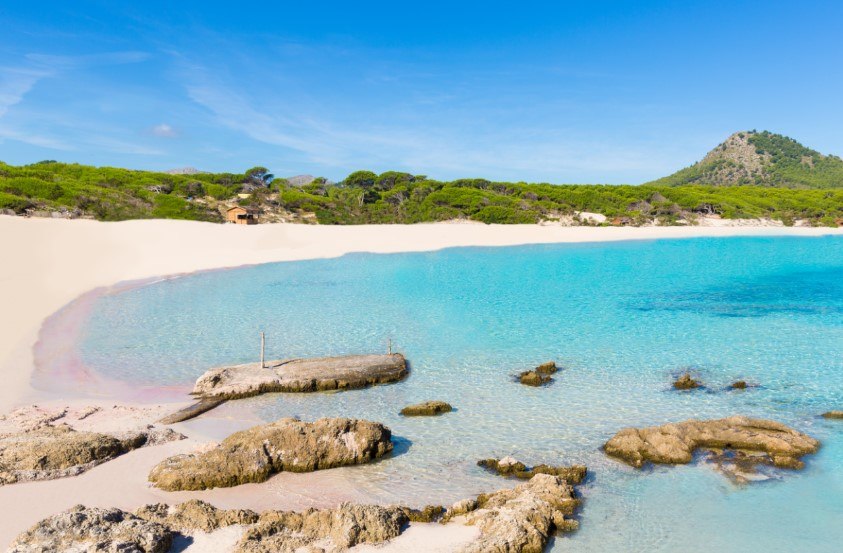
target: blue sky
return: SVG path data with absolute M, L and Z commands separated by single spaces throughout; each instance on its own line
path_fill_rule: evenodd
M 310 173 L 338 180 L 355 169 L 402 170 L 442 179 L 464 177 L 568 183 L 640 183 L 691 164 L 733 131 L 756 128 L 784 133 L 824 153 L 843 154 L 843 2 L 607 2 L 355 2 L 241 2 L 233 3 L 195 2 L 5 2 L 0 9 L 0 159 L 16 165 L 46 159 L 157 170 L 187 166 L 213 171 L 240 171 L 260 163 L 280 175 Z

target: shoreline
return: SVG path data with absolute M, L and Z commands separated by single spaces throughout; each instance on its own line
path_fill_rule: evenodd
M 305 256 L 298 258 L 206 268 L 121 281 L 91 289 L 74 298 L 44 319 L 37 332 L 37 338 L 32 347 L 32 369 L 29 381 L 29 392 L 37 399 L 66 401 L 68 392 L 74 400 L 90 399 L 94 401 L 103 399 L 142 404 L 163 403 L 184 403 L 193 399 L 188 395 L 193 383 L 168 386 L 122 382 L 85 365 L 78 347 L 82 326 L 90 313 L 92 306 L 99 298 L 198 274 L 239 269 L 266 263 L 297 261 L 331 256 Z M 490 244 L 446 245 L 434 250 L 412 249 L 380 252 L 384 255 L 469 247 L 513 247 L 531 245 L 575 243 L 582 244 L 624 241 L 640 241 L 666 239 L 687 239 L 713 237 L 784 236 L 815 237 L 838 234 L 843 232 L 817 233 L 805 233 L 806 227 L 789 227 L 796 232 L 775 232 L 789 228 L 759 224 L 758 226 L 696 227 L 621 227 L 631 229 L 673 229 L 678 228 L 701 229 L 740 229 L 740 232 L 693 233 L 687 236 L 669 236 L 641 237 L 636 234 L 628 237 L 582 236 L 573 235 L 558 241 L 505 244 Z M 373 253 L 366 250 L 351 249 L 335 256 L 339 257 L 353 253 Z M 580 227 L 560 227 L 568 229 L 601 229 L 620 227 Z M 467 223 L 453 222 L 432 224 L 463 226 Z M 548 225 L 519 225 L 523 227 L 548 227 Z M 746 228 L 763 232 L 745 232 Z M 311 225 L 292 225 L 307 228 Z M 404 225 L 417 228 L 420 225 Z
M 0 296 L 6 309 L 0 333 L 0 371 L 6 384 L 0 391 L 0 413 L 31 403 L 120 403 L 111 397 L 84 397 L 66 389 L 42 390 L 34 386 L 35 348 L 50 345 L 48 340 L 39 346 L 42 332 L 59 332 L 72 344 L 86 304 L 100 295 L 204 271 L 219 270 L 264 263 L 335 257 L 354 252 L 391 253 L 432 251 L 453 247 L 485 247 L 564 243 L 591 243 L 638 240 L 746 236 L 843 236 L 843 229 L 771 227 L 567 227 L 543 225 L 509 225 L 437 224 L 345 227 L 325 227 L 289 224 L 246 226 L 159 220 L 106 223 L 68 220 L 28 219 L 0 216 L 0 235 L 11 238 L 4 243 L 10 262 L 0 269 Z M 12 501 L 21 507 L 0 526 L 0 544 L 6 543 L 33 522 L 79 502 L 101 506 L 136 507 L 145 502 L 186 499 L 149 488 L 143 471 L 168 455 L 208 440 L 200 425 L 187 435 L 191 440 L 135 451 L 75 478 L 0 487 L 0 502 Z M 263 508 L 299 508 L 313 502 L 303 492 L 314 486 L 324 492 L 319 503 L 354 499 L 357 492 L 342 482 L 342 474 L 284 475 L 240 491 L 218 490 L 201 496 L 220 506 Z M 282 502 L 268 491 L 280 485 L 291 491 Z M 110 487 L 122 475 L 129 475 L 117 490 Z M 53 357 L 62 359 L 68 352 L 58 348 Z

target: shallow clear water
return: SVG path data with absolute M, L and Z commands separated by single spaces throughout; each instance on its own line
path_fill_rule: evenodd
M 82 333 L 81 354 L 85 364 L 114 378 L 138 384 L 188 384 L 210 366 L 256 360 L 259 330 L 267 331 L 269 358 L 383 351 L 387 337 L 412 363 L 411 377 L 398 384 L 336 394 L 277 394 L 246 400 L 265 421 L 292 414 L 307 419 L 329 416 L 362 417 L 386 423 L 399 438 L 398 454 L 379 463 L 340 470 L 371 500 L 416 504 L 448 502 L 510 484 L 475 467 L 477 459 L 512 454 L 529 463 L 586 463 L 594 475 L 582 489 L 585 499 L 580 532 L 556 541 L 554 551 L 839 551 L 843 538 L 843 423 L 817 418 L 822 411 L 843 407 L 843 238 L 704 239 L 494 248 L 460 248 L 431 253 L 387 255 L 355 254 L 336 259 L 273 264 L 202 274 L 166 281 L 98 299 Z M 781 479 L 738 488 L 703 464 L 638 472 L 606 458 L 598 447 L 620 427 L 656 424 L 693 417 L 719 417 L 734 414 L 762 416 L 788 423 L 821 439 L 825 445 L 802 472 L 785 474 Z M 550 387 L 534 389 L 512 382 L 511 374 L 551 359 L 565 368 Z M 458 411 L 436 418 L 401 418 L 397 412 L 406 404 L 428 399 L 448 400 Z M 691 366 L 709 386 L 707 390 L 681 393 L 670 390 L 671 376 Z M 742 393 L 723 390 L 738 377 L 761 385 Z

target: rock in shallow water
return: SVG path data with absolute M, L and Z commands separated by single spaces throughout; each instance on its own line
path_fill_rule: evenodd
M 266 369 L 256 363 L 211 369 L 197 380 L 192 393 L 203 398 L 232 399 L 248 397 L 271 392 L 309 392 L 352 389 L 401 380 L 408 372 L 405 358 L 400 354 L 382 355 L 361 355 L 307 359 L 298 359 L 267 362 Z
M 494 472 L 502 476 L 512 476 L 522 479 L 529 479 L 538 474 L 547 474 L 560 477 L 573 484 L 578 484 L 582 482 L 587 474 L 587 468 L 581 465 L 565 466 L 553 466 L 542 464 L 529 468 L 523 463 L 511 457 L 505 457 L 499 460 L 492 458 L 478 461 L 478 465 Z
M 433 416 L 438 415 L 452 411 L 452 406 L 444 401 L 428 401 L 408 406 L 401 410 L 400 414 L 404 416 Z
M 62 513 L 43 520 L 21 535 L 12 544 L 8 553 L 84 552 L 135 553 L 168 553 L 172 543 L 172 534 L 168 528 L 160 524 L 147 521 L 118 509 L 89 508 L 80 505 Z
M 843 419 L 843 410 L 834 410 L 823 413 L 822 417 L 829 419 Z
M 368 462 L 392 451 L 391 431 L 380 423 L 344 418 L 324 418 L 311 423 L 289 418 L 231 434 L 217 447 L 207 452 L 174 456 L 165 460 L 152 469 L 148 479 L 159 488 L 170 491 L 185 490 L 198 490 L 266 481 L 273 474 L 284 471 L 305 472 Z
M 819 441 L 779 423 L 773 421 L 736 416 L 731 418 L 704 421 L 694 420 L 654 427 L 622 429 L 604 445 L 604 451 L 609 455 L 620 459 L 635 467 L 641 467 L 645 462 L 681 464 L 690 462 L 697 448 L 727 449 L 763 452 L 767 463 L 782 468 L 801 468 L 805 465 L 798 459 L 804 455 L 816 452 L 820 445 Z
M 693 378 L 690 373 L 684 373 L 675 380 L 673 384 L 673 388 L 679 390 L 687 390 L 694 389 L 698 388 L 702 386 L 701 382 Z

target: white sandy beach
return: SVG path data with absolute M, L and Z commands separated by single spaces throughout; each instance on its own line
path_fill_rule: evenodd
M 436 224 L 338 227 L 281 224 L 275 225 L 241 226 L 159 220 L 104 223 L 85 220 L 33 219 L 0 216 L 0 242 L 4 259 L 0 267 L 0 301 L 4 311 L 0 321 L 0 414 L 23 404 L 79 401 L 72 397 L 59 397 L 33 388 L 29 381 L 34 368 L 32 349 L 45 319 L 79 296 L 94 289 L 124 281 L 249 264 L 338 256 L 351 252 L 385 253 L 432 250 L 458 246 L 497 246 L 526 244 L 720 236 L 790 235 L 795 236 L 843 235 L 843 229 L 757 226 L 632 227 L 568 227 L 549 225 Z M 145 478 L 150 467 L 168 455 L 197 446 L 195 439 L 137 450 L 75 478 L 0 487 L 0 505 L 4 506 L 0 529 L 0 548 L 39 519 L 79 503 L 95 506 L 113 506 L 133 509 L 144 503 L 163 501 L 177 502 L 188 497 L 150 489 Z M 326 475 L 297 475 L 288 482 L 283 474 L 263 484 L 189 495 L 209 500 L 221 507 L 290 508 L 302 504 L 293 499 L 283 506 L 272 502 L 278 494 L 268 494 L 265 487 L 283 485 L 293 493 L 309 477 L 308 484 L 338 490 L 342 499 L 354 499 L 353 490 L 346 490 L 326 470 Z M 458 530 L 437 547 L 467 539 L 465 530 Z M 421 528 L 406 537 L 407 542 L 426 538 L 427 531 Z

